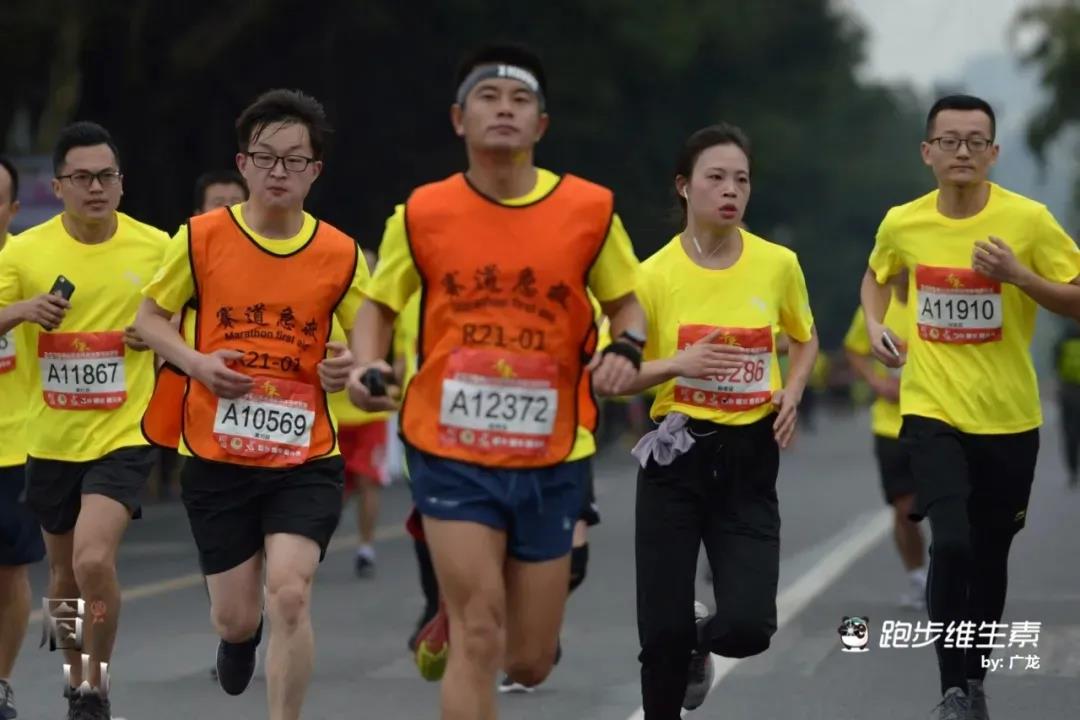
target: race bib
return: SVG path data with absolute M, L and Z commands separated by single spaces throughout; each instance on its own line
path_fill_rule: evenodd
M 722 333 L 712 342 L 736 351 L 745 357 L 742 366 L 711 379 L 677 377 L 675 387 L 675 401 L 682 404 L 728 411 L 741 411 L 755 408 L 772 401 L 773 332 L 771 328 L 767 326 L 759 328 L 722 328 Z M 705 325 L 681 325 L 678 334 L 678 348 L 682 350 L 694 344 L 719 328 Z
M 40 333 L 38 340 L 38 357 L 43 395 L 46 405 L 56 410 L 113 410 L 123 405 L 127 398 L 124 357 L 125 349 L 122 332 L 113 331 L 94 333 Z
M 16 366 L 16 346 L 15 331 L 13 330 L 5 334 L 0 336 L 0 374 L 8 373 L 14 370 Z
M 1003 319 L 1001 285 L 971 269 L 931 267 L 919 265 L 916 269 L 917 309 L 917 322 L 919 337 L 926 341 L 953 344 L 974 344 L 1001 341 Z
M 506 352 L 486 350 L 460 349 L 451 355 L 443 381 L 440 414 L 440 438 L 443 445 L 463 447 L 480 452 L 507 452 L 518 455 L 541 455 L 548 447 L 554 428 L 558 405 L 557 379 L 558 373 L 556 361 L 547 355 L 518 355 Z
M 227 454 L 252 459 L 269 459 L 271 465 L 295 465 L 305 462 L 310 452 L 311 435 L 316 415 L 316 389 L 310 384 L 274 378 L 256 377 L 254 388 L 245 396 L 233 400 L 218 399 L 214 427 L 214 438 Z

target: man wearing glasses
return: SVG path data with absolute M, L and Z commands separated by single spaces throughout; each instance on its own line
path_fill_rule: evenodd
M 68 690 L 69 716 L 78 720 L 106 720 L 110 717 L 107 670 L 116 634 L 120 600 L 115 553 L 130 519 L 142 515 L 138 496 L 153 463 L 152 451 L 140 431 L 140 419 L 153 387 L 154 360 L 131 326 L 141 299 L 138 291 L 159 266 L 168 235 L 117 211 L 123 191 L 118 151 L 108 131 L 92 122 L 77 122 L 62 131 L 54 153 L 54 191 L 64 205 L 62 213 L 14 239 L 0 256 L 0 335 L 21 324 L 34 361 L 30 371 L 30 394 L 26 432 L 28 449 L 26 501 L 43 528 L 50 566 L 49 598 L 85 601 L 82 649 L 91 658 L 86 676 L 78 649 L 64 650 L 71 671 Z
M 349 332 L 362 299 L 360 286 L 369 276 L 355 240 L 304 211 L 304 201 L 323 168 L 323 143 L 329 128 L 321 103 L 298 91 L 272 90 L 259 97 L 237 120 L 239 151 L 235 159 L 250 191 L 248 201 L 193 217 L 171 241 L 160 270 L 145 290 L 136 325 L 150 347 L 186 376 L 186 388 L 177 410 L 182 419 L 179 452 L 187 457 L 181 477 L 182 492 L 210 596 L 212 622 L 220 637 L 216 660 L 219 685 L 231 696 L 244 692 L 254 672 L 265 601 L 270 624 L 267 675 L 268 706 L 273 720 L 298 720 L 313 666 L 314 644 L 310 608 L 313 578 L 341 514 L 344 473 L 334 420 L 327 408 L 326 393 L 343 390 L 353 359 L 344 343 L 328 342 L 333 317 Z M 170 318 L 192 300 L 198 315 L 192 348 L 170 323 Z
M 909 455 L 917 493 L 911 519 L 929 518 L 933 538 L 927 600 L 930 619 L 942 629 L 937 645 L 942 697 L 934 716 L 940 720 L 985 720 L 989 717 L 983 683 L 986 673 L 983 662 L 1003 632 L 991 625 L 1000 621 L 1005 603 L 1008 556 L 1013 537 L 1024 526 L 1039 444 L 1038 428 L 1042 421 L 1037 383 L 1029 351 L 1038 304 L 1060 315 L 1080 318 L 1080 251 L 1044 206 L 987 180 L 998 155 L 993 109 L 980 98 L 958 95 L 939 99 L 930 110 L 921 156 L 937 178 L 937 190 L 888 212 L 880 227 L 862 284 L 861 297 L 874 356 L 890 367 L 905 366 L 901 381 L 902 443 Z M 889 278 L 908 269 L 915 303 L 907 345 L 889 337 L 882 322 L 890 301 Z M 965 643 L 955 631 L 963 623 L 973 623 L 977 636 Z

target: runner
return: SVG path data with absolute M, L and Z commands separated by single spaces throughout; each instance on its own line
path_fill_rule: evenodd
M 0 335 L 19 325 L 31 358 L 27 431 L 26 501 L 44 531 L 50 566 L 49 598 L 82 598 L 91 614 L 84 626 L 83 651 L 90 656 L 89 677 L 84 676 L 78 650 L 64 651 L 70 666 L 69 717 L 84 720 L 110 718 L 108 677 L 103 678 L 99 665 L 110 661 L 117 630 L 120 596 L 116 567 L 116 550 L 130 519 L 141 517 L 139 495 L 155 459 L 140 431 L 139 422 L 153 383 L 153 356 L 131 327 L 139 302 L 138 287 L 153 275 L 168 239 L 164 233 L 116 211 L 124 191 L 118 151 L 107 130 L 93 123 L 79 122 L 62 130 L 54 154 L 54 191 L 63 204 L 62 213 L 14 239 L 0 257 Z
M 338 423 L 339 442 L 345 466 L 345 493 L 356 493 L 357 521 L 360 540 L 354 558 L 354 573 L 360 578 L 369 578 L 375 575 L 376 554 L 374 545 L 381 490 L 391 482 L 387 466 L 388 424 L 389 413 L 366 413 L 352 405 L 346 392 L 342 391 L 329 396 L 331 410 Z M 340 324 L 334 323 L 332 340 L 347 345 L 348 339 Z M 364 249 L 363 257 L 369 270 L 373 270 L 377 259 L 374 253 Z
M 31 608 L 31 589 L 28 566 L 41 560 L 46 555 L 39 524 L 26 508 L 22 498 L 25 486 L 26 441 L 24 428 L 29 397 L 31 359 L 27 352 L 27 338 L 21 326 L 0 337 L 0 719 L 7 720 L 17 717 L 14 691 L 10 683 L 16 659 L 27 629 Z M 0 254 L 9 242 L 8 231 L 12 218 L 18 211 L 18 173 L 13 163 L 0 155 Z
M 362 305 L 352 343 L 361 366 L 350 376 L 350 395 L 366 410 L 392 409 L 398 388 L 389 388 L 391 398 L 373 397 L 360 379 L 370 370 L 391 371 L 382 358 L 389 348 L 393 319 L 415 290 L 422 289 L 419 372 L 409 387 L 401 418 L 412 485 L 450 619 L 450 658 L 442 688 L 442 718 L 495 718 L 494 685 L 500 667 L 515 682 L 534 687 L 546 678 L 555 660 L 569 574 L 572 537 L 587 473 L 588 438 L 577 430 L 596 426 L 586 370 L 597 339 L 585 287 L 591 288 L 611 320 L 616 341 L 592 361 L 591 383 L 601 393 L 617 393 L 635 374 L 644 337 L 641 310 L 633 296 L 637 264 L 608 190 L 568 174 L 561 177 L 533 166 L 534 149 L 547 127 L 544 73 L 537 57 L 520 47 L 502 46 L 480 50 L 462 64 L 451 114 L 455 131 L 466 143 L 468 171 L 417 189 L 389 221 L 380 252 L 380 265 L 365 293 L 373 302 Z
M 915 487 L 908 457 L 899 440 L 901 421 L 899 402 L 900 370 L 891 370 L 873 360 L 863 311 L 859 307 L 844 341 L 845 351 L 852 366 L 874 392 L 876 398 L 871 410 L 871 420 L 875 451 L 885 499 L 894 509 L 894 541 L 908 576 L 909 591 L 902 596 L 900 602 L 903 607 L 914 610 L 925 610 L 926 577 L 925 562 L 925 544 L 919 525 L 910 519 L 914 500 Z M 890 280 L 893 294 L 884 322 L 890 334 L 900 347 L 906 346 L 911 313 L 908 300 L 909 275 L 905 270 Z
M 661 427 L 645 435 L 633 451 L 642 466 L 638 476 L 636 520 L 637 601 L 643 704 L 645 720 L 671 720 L 700 705 L 711 687 L 712 667 L 709 652 L 738 659 L 765 652 L 777 627 L 776 598 L 779 564 L 779 517 L 776 489 L 780 449 L 787 447 L 795 432 L 798 407 L 817 353 L 818 341 L 801 268 L 795 254 L 740 227 L 751 191 L 749 141 L 740 129 L 724 123 L 699 130 L 687 139 L 676 164 L 675 187 L 686 218 L 686 228 L 643 264 L 638 294 L 649 320 L 645 362 L 628 392 L 659 386 L 650 414 Z M 712 571 L 715 615 L 694 599 L 697 556 L 703 541 Z M 790 363 L 786 383 L 782 383 L 774 340 L 778 329 L 788 335 Z
M 249 195 L 247 187 L 243 177 L 236 170 L 225 170 L 215 171 L 204 172 L 196 181 L 194 192 L 194 215 L 199 215 L 220 207 L 229 207 L 246 201 Z
M 323 139 L 329 130 L 321 104 L 298 91 L 272 90 L 259 97 L 238 119 L 238 166 L 252 192 L 248 202 L 195 217 L 170 242 L 162 268 L 145 290 L 137 324 L 154 349 L 188 378 L 183 402 L 181 454 L 186 456 L 181 489 L 209 590 L 212 622 L 221 638 L 217 656 L 218 682 L 229 695 L 242 694 L 251 680 L 262 631 L 264 568 L 270 633 L 267 675 L 268 706 L 273 720 L 299 719 L 313 664 L 314 641 L 310 618 L 311 585 L 341 513 L 343 467 L 324 393 L 342 389 L 353 359 L 345 346 L 328 341 L 333 316 L 349 329 L 361 299 L 358 284 L 368 276 L 354 240 L 304 211 L 304 199 L 323 168 Z M 170 318 L 194 298 L 197 317 L 193 349 L 170 323 Z M 267 278 L 281 279 L 266 293 Z
M 415 508 L 408 524 L 418 548 L 417 554 L 421 575 L 421 584 L 426 598 L 425 611 L 415 633 L 410 639 L 409 646 L 416 654 L 416 662 L 422 677 L 430 681 L 442 680 L 448 655 L 447 619 L 445 608 L 439 602 L 438 587 L 427 546 L 420 528 L 420 517 Z M 596 502 L 593 455 L 595 451 L 595 434 L 585 428 L 579 427 L 579 432 L 588 432 L 593 444 L 593 453 L 582 460 L 587 462 L 585 489 L 579 514 L 574 527 L 570 560 L 569 595 L 578 589 L 586 577 L 589 557 L 588 528 L 600 524 L 599 508 Z M 598 351 L 603 351 L 611 342 L 609 325 L 596 298 L 589 293 L 599 331 Z M 497 689 L 504 693 L 516 692 L 531 693 L 536 687 L 516 682 L 505 673 Z M 562 650 L 561 639 L 556 649 L 555 665 L 561 660 Z M 408 304 L 399 321 L 409 309 Z
M 1055 367 L 1058 379 L 1058 390 L 1059 410 L 1061 414 L 1062 438 L 1067 474 L 1067 485 L 1071 488 L 1076 488 L 1080 482 L 1080 323 L 1071 321 L 1055 346 Z
M 1056 313 L 1080 317 L 1080 251 L 1044 206 L 988 181 L 988 175 L 998 156 L 993 109 L 984 101 L 964 94 L 940 98 L 929 112 L 921 154 L 937 179 L 938 189 L 888 212 L 879 229 L 860 291 L 873 353 L 891 368 L 905 365 L 901 380 L 902 441 L 908 451 L 917 488 L 913 518 L 929 517 L 931 532 L 928 604 L 930 620 L 944 624 L 972 621 L 978 627 L 1001 619 L 1005 601 L 1008 556 L 1013 537 L 1024 525 L 1038 449 L 1041 412 L 1037 383 L 1029 351 L 1038 304 Z M 937 642 L 942 698 L 934 713 L 941 720 L 988 718 L 982 663 L 990 649 L 945 647 L 947 632 Z M 889 279 L 905 269 L 912 273 L 915 303 L 908 347 L 894 354 L 885 341 L 883 319 L 890 303 Z M 976 644 L 991 646 L 984 636 Z

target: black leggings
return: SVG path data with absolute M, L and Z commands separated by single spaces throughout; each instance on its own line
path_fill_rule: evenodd
M 988 644 L 978 632 L 984 622 L 999 622 L 1002 618 L 1006 596 L 1008 555 L 1015 532 L 1012 528 L 976 527 L 970 524 L 966 498 L 950 497 L 935 502 L 927 509 L 932 535 L 927 600 L 930 619 L 947 628 L 951 622 L 973 621 L 977 633 L 969 648 L 945 648 L 945 635 L 936 644 L 939 661 L 942 694 L 950 687 L 959 687 L 967 692 L 967 679 L 983 680 L 987 672 L 982 666 L 982 658 L 990 655 L 993 650 L 976 648 L 980 644 Z
M 689 657 L 696 647 L 737 659 L 766 651 L 776 630 L 776 595 L 778 578 L 780 521 L 775 487 L 778 470 L 778 449 L 772 434 L 773 415 L 748 426 L 722 426 L 692 420 L 689 428 L 696 441 L 689 451 L 664 468 L 651 461 L 638 474 L 635 541 L 637 578 L 637 602 L 643 705 L 646 720 L 674 720 L 679 718 L 687 682 Z M 693 612 L 698 551 L 703 542 L 712 568 L 716 614 L 698 638 Z

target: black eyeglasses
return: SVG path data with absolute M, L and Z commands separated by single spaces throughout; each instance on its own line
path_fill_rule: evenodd
M 961 138 L 954 136 L 943 136 L 930 139 L 928 142 L 933 143 L 937 143 L 942 150 L 948 152 L 957 152 L 961 144 L 965 144 L 970 152 L 978 154 L 984 152 L 989 148 L 993 141 L 978 135 L 965 138 Z
M 104 188 L 117 185 L 121 180 L 123 176 L 119 171 L 111 169 L 107 169 L 97 173 L 93 173 L 86 171 L 80 171 L 66 175 L 56 176 L 56 180 L 63 180 L 67 179 L 74 186 L 84 189 L 89 189 L 95 180 Z
M 271 153 L 261 152 L 247 152 L 246 155 L 251 158 L 252 163 L 256 168 L 265 169 L 273 169 L 280 160 L 284 168 L 287 172 L 299 173 L 305 171 L 311 162 L 315 159 L 297 155 L 278 156 Z

